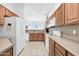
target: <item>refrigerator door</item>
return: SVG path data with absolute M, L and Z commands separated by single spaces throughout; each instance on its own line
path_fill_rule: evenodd
M 16 55 L 18 55 L 22 50 L 25 46 L 25 39 L 23 39 L 23 26 L 22 19 L 18 18 L 15 19 L 17 19 L 16 22 L 16 41 L 15 39 L 16 43 L 16 46 L 15 44 L 16 48 Z
M 20 39 L 16 41 L 16 55 L 19 55 L 20 51 L 21 52 L 25 45 L 25 40 L 24 39 Z
M 23 38 L 23 25 L 21 24 L 23 24 L 21 19 L 19 18 L 15 18 L 17 19 L 16 22 L 16 40 L 19 40 L 22 36 Z

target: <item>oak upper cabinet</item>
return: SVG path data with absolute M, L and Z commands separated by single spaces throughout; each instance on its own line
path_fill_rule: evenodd
M 0 14 L 0 25 L 3 25 L 4 23 L 4 15 Z
M 11 11 L 7 9 L 6 8 L 5 15 L 5 16 L 9 17 L 14 16 L 18 16 L 16 14 Z
M 55 15 L 56 19 L 56 26 L 60 26 L 64 24 L 64 4 L 63 4 L 56 10 L 55 14 L 56 13 Z
M 0 14 L 5 15 L 5 9 L 1 4 L 0 7 Z
M 1 4 L 0 6 L 0 25 L 3 25 L 4 21 L 5 9 Z
M 79 22 L 79 4 L 77 3 L 65 3 L 65 23 L 68 24 L 74 24 L 78 22 Z

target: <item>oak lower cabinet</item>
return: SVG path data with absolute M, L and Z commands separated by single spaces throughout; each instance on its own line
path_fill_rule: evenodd
M 13 48 L 11 48 L 9 49 L 3 53 L 1 54 L 0 55 L 1 56 L 13 56 Z
M 29 33 L 29 40 L 32 41 L 44 41 L 45 39 L 45 34 L 43 33 Z
M 29 39 L 30 41 L 34 40 L 34 33 L 29 33 Z
M 74 56 L 74 54 L 73 54 L 68 51 L 67 52 L 67 56 Z
M 55 56 L 59 56 L 57 55 L 61 56 L 59 55 L 64 56 L 66 55 L 66 51 L 62 46 L 55 42 Z
M 49 56 L 54 56 L 54 42 L 50 37 L 49 40 Z
M 76 56 L 68 51 L 55 41 L 53 40 L 54 39 L 49 37 L 49 56 Z
M 57 49 L 55 47 L 55 56 L 63 56 L 61 52 Z

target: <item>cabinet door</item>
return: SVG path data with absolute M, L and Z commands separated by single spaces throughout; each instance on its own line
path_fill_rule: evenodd
M 50 41 L 49 43 L 49 56 L 52 56 L 52 50 L 53 52 L 52 48 L 52 45 Z
M 3 25 L 4 23 L 4 15 L 0 14 L 0 25 Z
M 0 7 L 0 14 L 5 15 L 5 9 L 1 4 Z
M 38 33 L 34 33 L 34 39 L 35 41 L 39 40 L 39 36 Z
M 40 41 L 44 41 L 45 35 L 44 37 L 44 33 L 39 33 L 39 39 Z
M 55 47 L 55 56 L 63 56 L 60 51 L 58 51 Z
M 0 5 L 0 25 L 3 25 L 4 21 L 5 9 L 4 7 Z
M 7 9 L 6 9 L 5 16 L 9 17 L 14 16 L 18 16 L 9 10 Z
M 50 38 L 49 40 L 49 56 L 54 56 L 54 45 L 51 40 Z
M 79 18 L 78 13 L 79 15 L 79 4 L 77 3 L 66 3 L 65 6 L 65 23 L 70 24 L 74 23 L 78 21 L 79 21 L 78 16 Z
M 66 51 L 65 50 L 62 46 L 55 42 L 55 48 L 62 53 L 62 55 L 66 56 L 64 55 L 66 55 Z
M 59 26 L 64 24 L 64 4 L 63 4 L 57 9 L 56 13 L 55 17 L 56 15 L 56 25 Z

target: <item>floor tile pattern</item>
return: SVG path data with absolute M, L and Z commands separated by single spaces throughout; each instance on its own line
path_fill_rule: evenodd
M 47 50 L 46 50 L 44 42 L 36 41 L 32 41 L 30 42 L 26 42 L 26 46 L 20 54 L 19 56 L 48 56 Z

